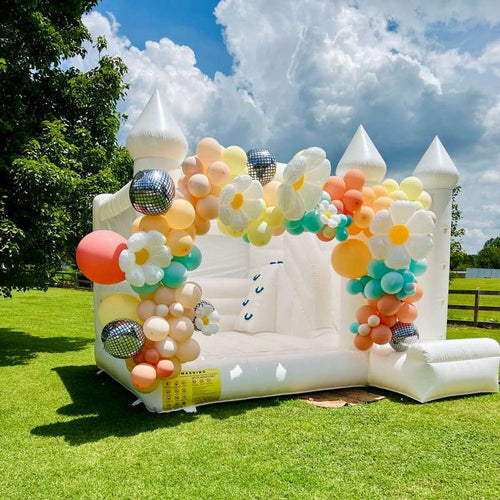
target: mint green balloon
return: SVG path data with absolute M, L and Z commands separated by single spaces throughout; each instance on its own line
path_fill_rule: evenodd
M 323 229 L 323 225 L 316 210 L 312 210 L 305 213 L 305 214 L 301 220 L 304 230 L 313 233 L 317 233 Z
M 164 269 L 164 276 L 162 279 L 162 283 L 166 286 L 170 288 L 177 288 L 181 286 L 187 279 L 187 270 L 185 266 L 180 262 L 172 261 L 170 265 Z
M 184 265 L 187 270 L 190 271 L 197 269 L 200 265 L 202 260 L 202 256 L 201 252 L 198 247 L 193 245 L 191 250 L 186 256 L 180 257 L 173 257 L 172 260 L 180 263 Z

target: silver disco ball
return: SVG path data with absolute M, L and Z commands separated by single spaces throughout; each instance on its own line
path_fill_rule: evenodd
M 137 172 L 130 185 L 129 194 L 130 200 L 135 210 L 146 215 L 160 215 L 166 213 L 171 205 L 175 195 L 175 185 L 169 174 L 161 170 L 145 170 Z
M 392 337 L 390 343 L 391 347 L 396 351 L 401 352 L 408 350 L 411 344 L 416 343 L 419 339 L 419 334 L 417 329 L 413 323 L 407 323 L 397 322 L 391 327 Z
M 272 180 L 276 172 L 276 159 L 273 153 L 266 149 L 256 148 L 248 151 L 247 154 L 247 166 L 249 174 L 252 178 L 259 181 L 263 186 Z
M 146 339 L 141 325 L 133 320 L 125 319 L 119 319 L 107 323 L 102 330 L 101 337 L 104 349 L 111 355 L 117 358 L 123 359 L 131 357 L 138 353 L 143 348 Z

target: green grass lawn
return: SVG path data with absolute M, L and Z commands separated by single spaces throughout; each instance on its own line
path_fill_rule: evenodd
M 134 397 L 106 375 L 97 376 L 93 356 L 92 293 L 51 288 L 47 293 L 31 292 L 0 301 L 0 369 L 1 383 L 0 418 L 0 494 L 2 498 L 159 498 L 169 499 L 230 498 L 438 498 L 443 499 L 498 498 L 500 465 L 498 452 L 500 395 L 487 395 L 449 399 L 422 405 L 388 392 L 386 401 L 338 410 L 316 408 L 291 397 L 205 406 L 196 413 L 150 414 L 143 406 L 131 407 Z M 456 329 L 449 331 L 449 337 L 498 336 L 498 330 Z

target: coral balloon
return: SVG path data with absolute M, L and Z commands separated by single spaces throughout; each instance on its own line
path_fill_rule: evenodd
M 125 275 L 119 267 L 119 256 L 122 251 L 127 248 L 127 241 L 120 234 L 107 230 L 100 230 L 87 234 L 80 242 L 76 251 L 76 259 L 78 267 L 87 278 L 96 283 L 109 285 L 121 282 L 125 279 Z
M 200 346 L 196 340 L 191 338 L 187 340 L 178 344 L 178 348 L 176 356 L 179 361 L 183 363 L 195 360 L 199 356 L 200 352 Z
M 167 243 L 171 250 L 172 255 L 180 257 L 187 255 L 191 250 L 194 242 L 192 236 L 188 232 L 181 230 L 173 230 L 168 234 L 167 239 Z
M 185 308 L 193 308 L 200 302 L 202 294 L 201 288 L 196 283 L 188 282 L 175 290 L 175 297 L 176 301 L 180 302 Z
M 363 203 L 363 196 L 360 191 L 351 189 L 345 192 L 343 199 L 344 207 L 346 212 L 351 213 L 351 214 L 359 210 Z
M 340 200 L 335 199 L 330 202 L 338 209 L 336 210 L 340 213 L 344 213 L 344 205 L 342 201 Z
M 187 186 L 189 193 L 193 196 L 197 198 L 201 198 L 209 194 L 211 189 L 210 181 L 206 175 L 202 174 L 195 174 L 189 178 Z
M 155 364 L 159 361 L 160 357 L 159 353 L 156 349 L 152 348 L 153 349 L 147 349 L 144 354 L 144 359 L 146 363 Z
M 384 325 L 379 325 L 372 328 L 371 333 L 371 338 L 373 342 L 380 345 L 387 344 L 392 339 L 392 334 L 391 330 L 388 326 Z
M 165 379 L 169 377 L 173 374 L 175 370 L 175 366 L 172 360 L 168 359 L 162 359 L 157 363 L 156 368 L 156 373 L 159 379 Z
M 415 291 L 416 292 L 412 295 L 407 296 L 404 300 L 409 303 L 413 304 L 421 299 L 423 295 L 423 291 L 422 287 L 418 284 L 414 284 Z
M 393 295 L 385 295 L 378 300 L 377 307 L 379 312 L 384 315 L 389 316 L 396 314 L 400 308 L 402 303 L 400 299 Z
M 346 186 L 347 191 L 352 189 L 361 191 L 363 187 L 365 181 L 365 177 L 362 171 L 358 169 L 351 169 L 346 172 L 343 178 Z
M 201 161 L 195 156 L 190 156 L 185 159 L 182 164 L 182 171 L 186 177 L 190 177 L 195 174 L 199 174 L 203 173 L 203 166 Z
M 377 311 L 375 309 L 368 305 L 364 305 L 360 307 L 359 307 L 357 311 L 356 312 L 356 320 L 361 324 L 367 323 L 369 317 L 377 314 Z
M 336 245 L 332 252 L 331 259 L 332 265 L 335 271 L 341 276 L 353 279 L 358 278 L 366 274 L 367 274 L 367 267 L 372 257 L 368 246 L 362 241 L 355 239 L 349 239 Z
M 199 200 L 196 205 L 196 212 L 202 219 L 209 220 L 215 219 L 219 216 L 219 211 L 220 203 L 218 198 L 212 195 L 209 195 Z
M 213 163 L 222 159 L 223 148 L 216 139 L 208 137 L 200 140 L 197 145 L 196 152 L 197 156 L 204 166 L 207 167 Z
M 195 209 L 189 201 L 181 199 L 175 199 L 172 203 L 171 207 L 165 215 L 165 219 L 170 227 L 175 230 L 180 230 L 185 229 L 193 224 L 195 219 Z
M 411 323 L 416 320 L 418 316 L 418 312 L 416 306 L 407 302 L 403 302 L 403 303 L 397 313 L 399 320 L 404 323 Z
M 98 318 L 101 325 L 105 325 L 117 319 L 129 319 L 137 322 L 141 321 L 139 316 L 137 314 L 137 310 L 139 302 L 138 298 L 132 295 L 121 293 L 113 294 L 107 297 L 99 304 L 97 314 L 98 312 Z
M 341 200 L 346 190 L 346 185 L 343 179 L 339 177 L 335 176 L 330 176 L 327 181 L 323 187 L 323 190 L 327 192 L 330 196 L 332 200 Z
M 231 173 L 229 168 L 227 164 L 221 161 L 216 161 L 209 166 L 207 170 L 207 176 L 211 184 L 217 186 L 223 186 L 229 183 L 231 179 Z
M 169 336 L 177 342 L 183 342 L 190 338 L 194 334 L 194 329 L 193 322 L 188 318 L 184 316 L 170 318 L 168 321 L 170 329 L 169 332 Z M 178 344 L 178 352 L 179 350 L 180 344 Z
M 383 324 L 389 327 L 392 327 L 398 320 L 396 315 L 387 315 L 379 314 L 380 320 Z
M 367 350 L 371 348 L 373 344 L 373 342 L 370 337 L 372 336 L 364 336 L 357 334 L 354 338 L 354 344 L 357 349 L 362 350 Z
M 145 389 L 151 387 L 155 383 L 157 375 L 155 368 L 151 365 L 146 363 L 142 363 L 137 365 L 132 369 L 131 374 L 131 380 L 134 386 L 138 389 Z

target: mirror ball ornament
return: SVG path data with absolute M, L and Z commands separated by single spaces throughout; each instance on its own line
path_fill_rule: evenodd
M 249 174 L 252 178 L 259 181 L 263 186 L 272 180 L 276 172 L 276 158 L 273 153 L 267 149 L 255 148 L 247 151 L 247 166 Z
M 400 352 L 407 351 L 411 344 L 416 343 L 419 339 L 419 334 L 417 329 L 413 323 L 407 323 L 397 322 L 391 327 L 392 337 L 390 343 L 391 347 L 396 351 Z
M 130 185 L 129 192 L 130 200 L 135 210 L 145 215 L 160 215 L 166 213 L 171 205 L 175 195 L 175 185 L 169 174 L 161 170 L 144 170 L 136 173 Z
M 102 330 L 101 337 L 104 349 L 111 355 L 117 358 L 123 359 L 131 357 L 138 353 L 144 347 L 146 339 L 141 325 L 133 320 L 125 319 L 119 319 L 107 323 Z

